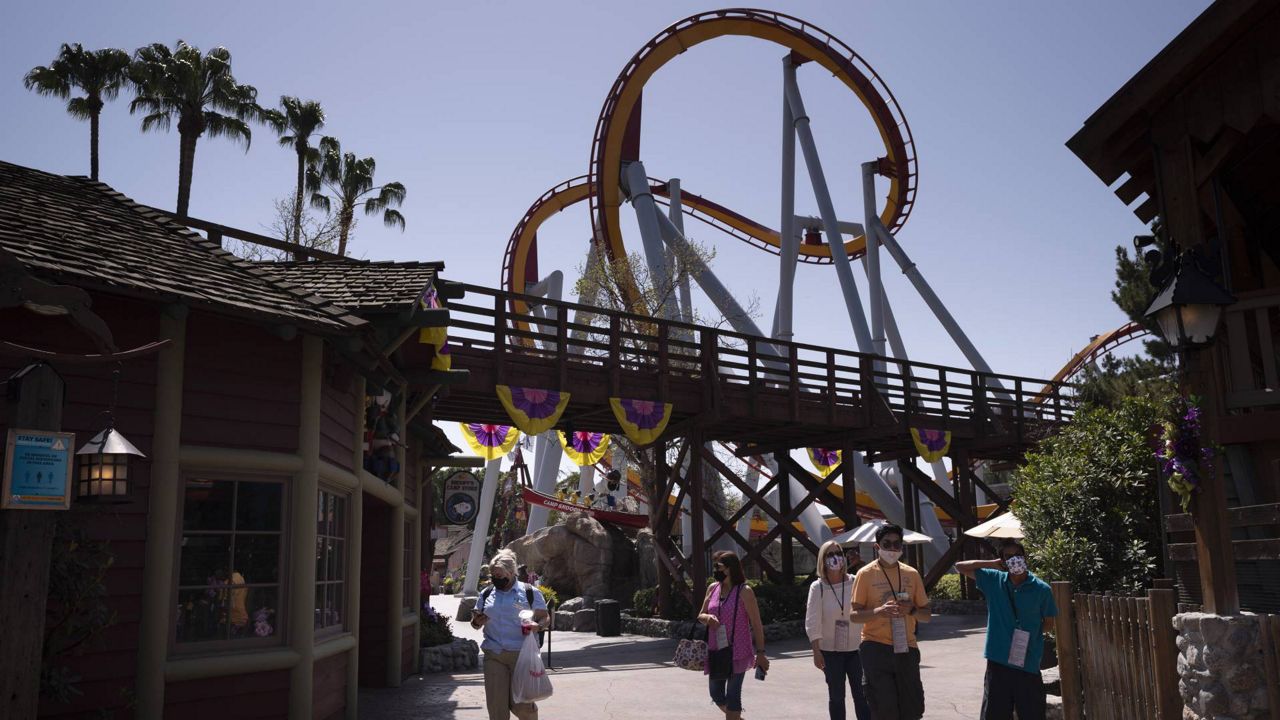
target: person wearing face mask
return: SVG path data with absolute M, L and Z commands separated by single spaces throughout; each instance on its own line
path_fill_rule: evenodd
M 742 688 L 746 671 L 757 667 L 757 678 L 763 680 L 770 664 L 765 654 L 765 639 L 756 597 L 752 588 L 748 586 L 738 556 L 732 551 L 719 551 L 712 555 L 714 581 L 709 588 L 697 620 L 708 627 L 708 658 L 704 671 L 709 677 L 709 691 L 712 700 L 724 714 L 725 720 L 739 720 L 742 716 Z M 727 649 L 726 667 L 713 671 L 716 650 Z
M 916 639 L 916 625 L 931 619 L 928 599 L 920 572 L 899 561 L 903 546 L 903 529 L 897 525 L 885 524 L 877 530 L 873 547 L 877 557 L 858 571 L 854 581 L 851 620 L 863 624 L 860 651 L 866 697 L 873 717 L 877 720 L 921 720 L 924 712 L 924 694 L 920 676 L 920 654 Z
M 1019 720 L 1043 720 L 1046 715 L 1046 695 L 1040 671 L 1040 664 L 1044 646 L 1043 633 L 1052 629 L 1057 610 L 1050 586 L 1029 572 L 1025 549 L 1020 541 L 1008 539 L 1000 546 L 1000 559 L 962 561 L 955 565 L 957 571 L 973 580 L 985 597 L 988 610 L 987 638 L 984 653 L 987 662 L 981 720 L 1012 720 L 1015 709 Z
M 852 607 L 853 577 L 848 574 L 845 554 L 835 540 L 829 540 L 820 547 L 815 573 L 818 578 L 810 585 L 805 620 L 805 629 L 812 646 L 814 666 L 825 674 L 828 691 L 828 707 L 831 720 L 846 720 L 846 682 L 852 692 L 856 720 L 870 720 L 871 716 L 864 692 L 859 650 L 862 627 L 851 620 Z
M 473 628 L 483 628 L 484 638 L 481 647 L 484 657 L 483 667 L 486 704 L 490 720 L 509 720 L 512 713 L 520 720 L 538 720 L 538 709 L 535 703 L 512 703 L 511 678 L 527 633 L 519 613 L 531 609 L 536 627 L 527 631 L 533 632 L 546 627 L 549 615 L 544 597 L 536 587 L 517 580 L 517 559 L 512 551 L 503 549 L 489 561 L 492 585 L 481 593 L 474 608 L 471 623 Z

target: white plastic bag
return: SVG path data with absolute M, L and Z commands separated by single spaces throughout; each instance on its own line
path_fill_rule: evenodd
M 535 634 L 531 632 L 526 636 L 512 675 L 511 684 L 512 701 L 517 704 L 541 701 L 551 696 L 553 692 L 552 685 L 542 661 Z

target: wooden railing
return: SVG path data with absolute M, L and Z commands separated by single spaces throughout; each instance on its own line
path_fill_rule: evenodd
M 1068 720 L 1090 719 L 1117 720 L 1147 719 L 1176 720 L 1182 717 L 1183 706 L 1178 689 L 1176 634 L 1171 621 L 1176 611 L 1175 592 L 1168 589 L 1151 589 L 1145 598 L 1073 593 L 1069 582 L 1053 582 L 1053 592 L 1059 613 L 1055 622 L 1064 716 Z
M 1280 503 L 1227 508 L 1227 521 L 1233 530 L 1232 551 L 1235 561 L 1238 596 L 1242 609 L 1260 613 L 1280 612 L 1280 597 L 1276 590 L 1280 577 Z M 1197 567 L 1198 559 L 1192 517 L 1188 514 L 1165 515 L 1165 530 L 1168 535 L 1167 554 L 1177 578 L 1182 601 L 1192 605 L 1199 604 L 1203 598 Z
M 1255 293 L 1242 293 L 1238 301 L 1227 308 L 1224 316 L 1227 355 L 1225 404 L 1228 410 L 1280 405 L 1280 292 L 1266 291 Z
M 562 380 L 570 366 L 592 368 L 609 374 L 614 388 L 622 372 L 657 374 L 661 396 L 672 378 L 687 378 L 745 390 L 749 394 L 769 392 L 770 402 L 784 401 L 797 417 L 802 409 L 824 408 L 832 419 L 838 411 L 856 410 L 869 417 L 878 401 L 908 427 L 949 426 L 954 422 L 973 422 L 978 431 L 1015 435 L 1019 441 L 1032 441 L 1056 425 L 1070 420 L 1075 409 L 1071 385 L 1011 375 L 987 373 L 742 334 L 728 329 L 693 325 L 464 284 L 466 297 L 450 302 L 451 321 L 450 340 L 456 351 L 495 351 L 496 363 L 505 355 L 548 360 L 559 365 Z

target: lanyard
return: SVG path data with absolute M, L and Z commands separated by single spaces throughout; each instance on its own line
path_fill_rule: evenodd
M 847 578 L 841 581 L 841 588 L 839 593 L 836 592 L 833 584 L 829 580 L 827 581 L 828 587 L 832 589 L 835 596 L 842 616 L 844 613 L 843 599 L 842 599 L 844 587 L 847 580 Z
M 1008 577 L 1006 577 L 1006 582 L 1009 583 L 1005 585 L 1006 593 L 1009 599 L 1015 621 L 1015 627 L 1017 627 L 1020 621 L 1016 604 L 1014 593 L 1012 586 L 1012 580 Z
M 734 594 L 739 590 L 737 585 L 730 591 L 730 595 L 734 600 L 734 608 L 730 628 L 733 632 L 727 634 L 727 647 L 733 647 L 734 635 L 736 635 L 736 620 L 738 608 L 738 596 Z M 720 616 L 720 612 L 724 609 L 724 599 L 717 594 L 718 603 L 717 612 L 717 617 L 723 625 L 723 620 Z
M 893 585 L 889 578 L 882 563 L 880 567 L 882 574 L 891 590 L 894 590 L 895 596 L 895 601 L 897 598 L 897 594 L 902 592 L 904 582 L 900 566 L 898 568 L 898 578 L 899 580 L 897 589 L 895 590 Z M 877 561 L 878 564 L 881 561 Z

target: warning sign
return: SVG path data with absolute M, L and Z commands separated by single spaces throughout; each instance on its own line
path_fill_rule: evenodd
M 7 509 L 69 510 L 72 481 L 74 434 L 68 433 L 19 429 L 10 429 L 5 447 L 3 485 L 0 489 L 0 507 Z

